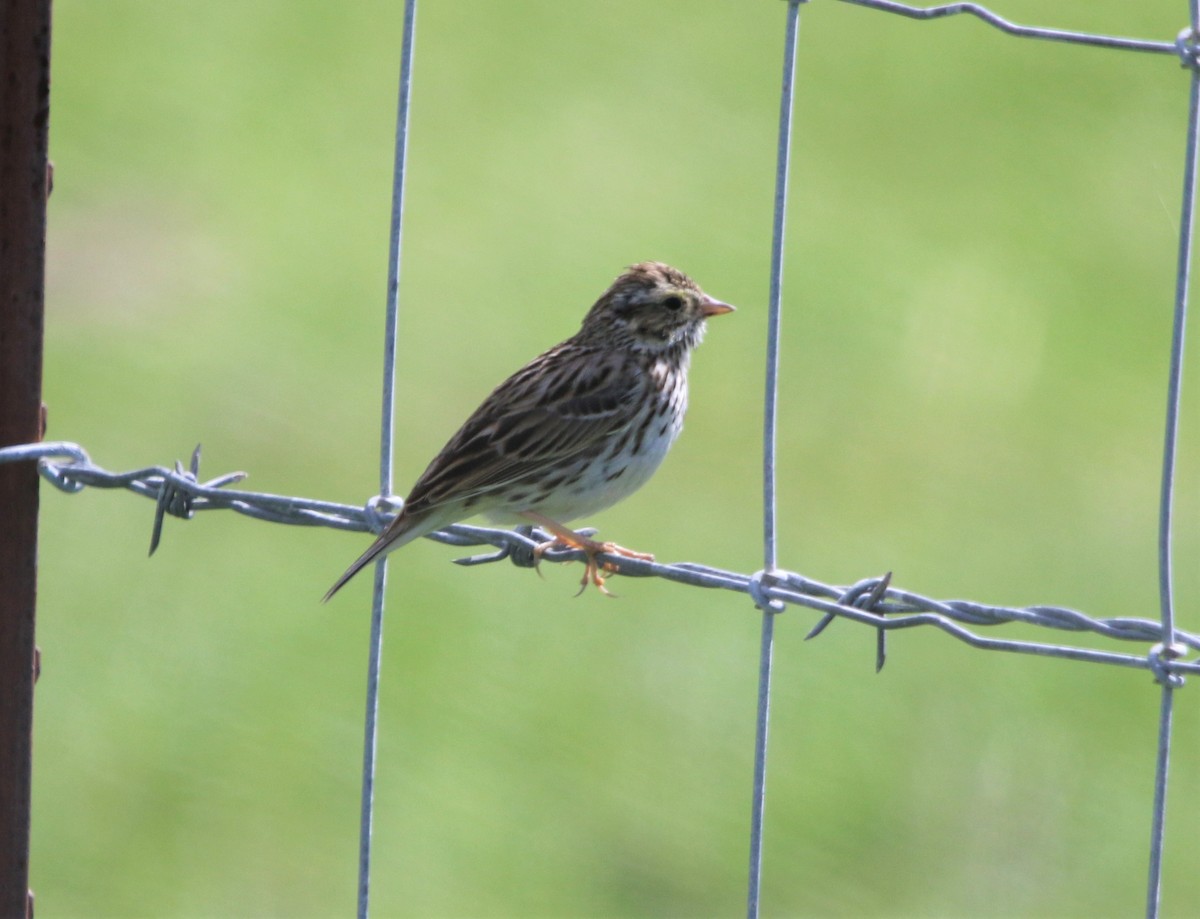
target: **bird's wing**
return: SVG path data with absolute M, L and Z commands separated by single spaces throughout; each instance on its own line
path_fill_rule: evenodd
M 445 446 L 410 491 L 405 509 L 416 515 L 441 505 L 465 500 L 539 474 L 547 468 L 600 449 L 605 441 L 630 426 L 647 395 L 646 384 L 640 374 L 631 373 L 625 356 L 608 352 L 587 353 L 565 344 L 542 355 L 500 385 Z

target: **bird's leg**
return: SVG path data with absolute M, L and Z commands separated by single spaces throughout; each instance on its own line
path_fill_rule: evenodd
M 586 563 L 580 593 L 591 583 L 607 596 L 615 596 L 605 588 L 605 579 L 600 570 L 615 571 L 616 567 L 610 562 L 599 563 L 596 558 L 599 553 L 611 554 L 653 562 L 654 555 L 631 550 L 611 542 L 600 542 L 586 537 L 555 521 L 536 512 L 526 511 L 520 515 L 534 522 L 552 534 L 554 538 L 534 548 L 535 570 L 539 564 L 544 552 L 554 547 L 565 546 L 581 549 L 586 554 Z

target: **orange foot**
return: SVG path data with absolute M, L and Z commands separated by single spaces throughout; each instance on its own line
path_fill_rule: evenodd
M 566 547 L 582 549 L 586 556 L 585 570 L 577 596 L 581 595 L 589 584 L 593 584 L 606 596 L 616 596 L 605 588 L 605 578 L 601 571 L 613 572 L 617 570 L 615 565 L 608 561 L 601 563 L 595 558 L 599 554 L 609 554 L 649 561 L 655 560 L 653 555 L 632 550 L 610 542 L 600 542 L 581 535 L 554 521 L 534 512 L 526 512 L 523 516 L 535 522 L 554 535 L 554 538 L 535 547 L 534 552 L 535 570 L 539 570 L 542 555 L 551 548 Z

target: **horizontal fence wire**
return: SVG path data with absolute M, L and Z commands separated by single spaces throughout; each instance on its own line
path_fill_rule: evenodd
M 1200 651 L 1200 636 L 1176 630 L 1173 650 L 1161 647 L 1161 624 L 1134 617 L 1094 618 L 1076 610 L 1055 606 L 1008 607 L 967 600 L 938 600 L 889 585 L 870 611 L 859 606 L 880 582 L 871 576 L 847 587 L 831 586 L 785 569 L 740 573 L 693 562 L 666 563 L 603 555 L 617 573 L 627 577 L 653 577 L 692 586 L 720 589 L 749 594 L 761 607 L 773 602 L 809 608 L 886 631 L 931 626 L 974 647 L 1144 669 L 1158 676 L 1200 672 L 1200 660 L 1171 659 Z M 267 522 L 380 533 L 402 502 L 374 498 L 363 507 L 307 498 L 227 488 L 245 477 L 245 472 L 228 473 L 202 483 L 197 472 L 177 462 L 174 467 L 150 466 L 126 472 L 112 472 L 94 464 L 82 446 L 67 442 L 49 442 L 0 448 L 0 463 L 36 460 L 42 477 L 65 493 L 77 493 L 88 487 L 126 489 L 154 500 L 158 514 L 186 519 L 201 511 L 230 510 Z M 549 534 L 454 524 L 425 537 L 455 547 L 493 546 L 494 552 L 454 560 L 469 566 L 508 560 L 521 567 L 534 567 L 533 551 Z M 1089 633 L 1107 640 L 1153 644 L 1143 655 L 1041 642 L 984 637 L 966 628 L 997 626 L 1016 623 L 1064 632 Z M 544 552 L 544 561 L 584 560 L 581 549 L 557 548 Z
M 839 0 L 844 3 L 896 14 L 912 19 L 929 20 L 964 14 L 974 16 L 1002 31 L 1013 36 L 1153 53 L 1180 54 L 1179 43 L 1136 39 L 1017 24 L 1008 20 L 980 4 L 969 2 L 953 2 L 930 7 L 918 7 L 892 0 Z

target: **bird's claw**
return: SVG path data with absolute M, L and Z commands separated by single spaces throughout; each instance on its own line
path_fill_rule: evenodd
M 601 593 L 612 598 L 618 596 L 606 588 L 604 572 L 614 573 L 619 570 L 617 564 L 609 560 L 598 560 L 597 555 L 603 554 L 614 555 L 648 561 L 654 561 L 654 555 L 632 550 L 611 542 L 599 542 L 580 536 L 576 539 L 570 539 L 557 535 L 554 538 L 536 546 L 533 551 L 535 569 L 541 576 L 540 565 L 543 554 L 550 549 L 559 548 L 573 548 L 582 550 L 586 556 L 584 573 L 576 597 L 581 596 L 589 584 L 595 585 Z

